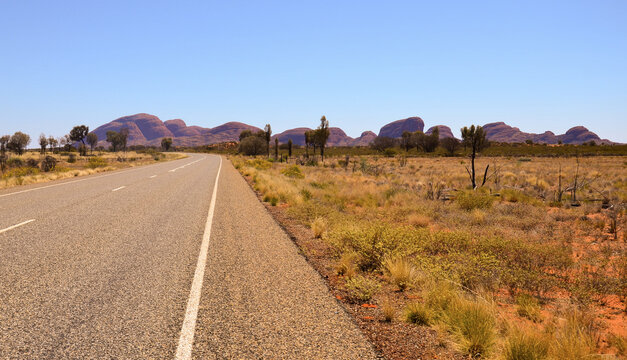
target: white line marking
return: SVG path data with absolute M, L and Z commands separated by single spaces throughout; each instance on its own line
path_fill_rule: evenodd
M 115 189 L 111 190 L 114 192 L 122 189 L 126 187 L 127 186 L 123 186 L 119 187 Z
M 35 221 L 35 219 L 31 219 L 15 225 L 9 227 L 4 229 L 0 230 L 0 234 L 5 232 L 11 230 L 29 223 Z
M 205 159 L 205 157 L 204 157 L 200 159 L 184 165 L 178 167 L 171 170 L 168 171 L 170 172 L 174 172 L 180 169 L 182 169 L 197 162 L 201 161 Z
M 49 188 L 65 185 L 76 183 L 88 180 L 97 179 L 109 176 L 118 175 L 124 173 L 143 169 L 146 167 L 137 167 L 136 168 L 123 170 L 107 174 L 103 174 L 89 177 L 77 180 L 61 183 L 44 186 L 34 188 L 5 194 L 0 195 L 0 198 L 13 195 Z M 161 165 L 159 164 L 152 164 L 155 165 Z M 177 161 L 179 160 L 174 160 Z
M 211 231 L 217 193 L 218 183 L 222 161 L 220 156 L 220 161 L 218 171 L 215 180 L 207 219 L 202 242 L 188 301 L 175 358 L 178 360 L 187 360 L 191 358 L 196 323 L 206 263 Z
M 150 176 L 150 178 L 154 178 L 158 176 L 157 175 L 154 175 Z

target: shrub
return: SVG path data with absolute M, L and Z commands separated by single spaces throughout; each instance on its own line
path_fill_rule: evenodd
M 383 260 L 382 264 L 390 282 L 396 285 L 400 291 L 403 291 L 411 286 L 414 282 L 416 278 L 416 270 L 409 260 L 401 257 L 394 258 L 388 255 Z
M 348 291 L 349 295 L 349 299 L 356 302 L 366 302 L 372 299 L 373 296 L 377 293 L 380 288 L 380 284 L 375 280 L 370 279 L 360 275 L 350 278 L 346 279 L 345 286 Z
M 358 255 L 352 252 L 342 254 L 341 258 L 336 266 L 336 272 L 338 275 L 342 275 L 348 278 L 352 278 L 357 272 L 356 260 L 358 257 Z
M 30 158 L 26 160 L 26 166 L 32 168 L 37 168 L 39 167 L 39 163 L 36 159 L 32 158 Z
M 566 311 L 564 324 L 556 328 L 552 345 L 552 352 L 556 358 L 567 360 L 581 359 L 594 354 L 598 340 L 598 335 L 594 321 L 594 317 L 575 308 L 571 308 Z
M 72 153 L 70 153 L 68 157 L 68 158 L 67 162 L 70 163 L 75 163 L 76 161 L 76 155 Z
M 92 169 L 100 167 L 104 167 L 108 165 L 107 160 L 101 157 L 91 157 L 88 162 L 87 167 Z
M 538 303 L 537 299 L 530 295 L 526 294 L 520 294 L 516 297 L 517 311 L 518 315 L 529 319 L 535 322 L 541 321 L 540 307 Z
M 412 214 L 407 217 L 407 223 L 413 226 L 420 228 L 428 227 L 430 223 L 430 217 L 419 214 Z
M 315 238 L 322 238 L 322 237 L 327 231 L 328 226 L 327 222 L 324 218 L 320 217 L 318 217 L 313 221 L 311 225 L 311 229 L 313 230 Z
M 392 303 L 388 302 L 384 302 L 381 306 L 381 310 L 383 314 L 385 322 L 392 322 L 396 316 L 396 310 Z
M 245 155 L 260 155 L 266 153 L 267 148 L 267 144 L 265 140 L 257 136 L 250 136 L 241 140 L 238 151 Z
M 35 175 L 39 173 L 39 169 L 38 168 L 26 167 L 17 167 L 19 168 L 14 168 L 8 171 L 7 171 L 3 174 L 3 178 L 8 178 L 13 177 L 20 178 L 24 176 Z M 21 180 L 19 184 L 21 185 Z
M 47 172 L 54 170 L 56 166 L 57 161 L 54 157 L 50 156 L 46 156 L 43 161 L 42 160 L 41 167 L 42 171 Z
M 491 195 L 477 191 L 459 191 L 455 199 L 456 202 L 459 206 L 461 208 L 468 211 L 475 209 L 483 209 L 491 207 L 494 199 Z
M 304 178 L 304 176 L 299 166 L 297 165 L 292 165 L 282 170 L 281 173 L 286 176 L 292 178 L 296 178 L 300 179 Z
M 518 330 L 508 337 L 504 347 L 504 358 L 507 360 L 540 360 L 548 358 L 549 342 L 545 335 L 538 334 L 528 331 Z
M 7 161 L 7 165 L 10 167 L 20 167 L 24 165 L 24 162 L 19 158 L 11 158 Z
M 627 341 L 624 337 L 617 335 L 613 334 L 609 334 L 608 339 L 608 343 L 609 345 L 614 347 L 617 351 L 617 355 L 619 355 L 623 356 L 627 354 Z
M 449 326 L 461 351 L 468 355 L 475 357 L 484 357 L 489 354 L 495 342 L 496 337 L 495 324 L 495 318 L 492 310 L 486 303 L 467 300 L 460 300 L 450 306 L 447 312 L 446 322 Z
M 407 322 L 415 324 L 420 325 L 428 326 L 431 322 L 432 317 L 429 309 L 420 303 L 411 303 L 406 306 L 405 311 L 405 318 Z

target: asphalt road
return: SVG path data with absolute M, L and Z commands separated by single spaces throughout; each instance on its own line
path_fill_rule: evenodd
M 0 191 L 0 358 L 159 359 L 192 357 L 202 359 L 243 358 L 323 358 L 342 359 L 375 358 L 372 347 L 329 293 L 319 276 L 298 253 L 296 247 L 266 211 L 245 182 L 228 161 L 212 155 L 196 154 L 185 159 L 110 173 Z M 198 291 L 198 301 L 194 304 L 193 283 Z

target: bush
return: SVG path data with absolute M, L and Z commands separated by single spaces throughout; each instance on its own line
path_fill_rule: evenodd
M 492 205 L 494 199 L 491 195 L 477 191 L 459 191 L 455 199 L 456 202 L 459 206 L 461 208 L 468 211 L 479 208 L 481 209 L 490 208 Z
M 565 312 L 565 323 L 556 329 L 552 346 L 552 351 L 556 358 L 567 360 L 572 360 L 586 358 L 595 353 L 597 343 L 599 339 L 593 316 L 573 307 Z
M 88 161 L 87 167 L 93 169 L 100 167 L 105 167 L 108 165 L 107 160 L 101 157 L 90 157 Z
M 32 168 L 37 168 L 39 167 L 39 163 L 36 159 L 30 158 L 26 160 L 26 166 Z
M 292 178 L 296 178 L 300 179 L 304 178 L 304 176 L 299 166 L 297 165 L 292 165 L 282 170 L 281 173 L 286 176 Z
M 8 178 L 13 177 L 20 178 L 24 176 L 35 175 L 39 173 L 39 169 L 38 168 L 26 167 L 17 167 L 19 168 L 14 168 L 8 171 L 7 171 L 3 174 L 3 178 Z
M 358 257 L 358 255 L 354 253 L 344 253 L 341 257 L 336 267 L 336 272 L 338 275 L 342 275 L 348 278 L 352 278 L 357 272 L 356 260 Z
M 72 153 L 70 153 L 68 157 L 68 158 L 67 162 L 70 163 L 75 163 L 76 161 L 76 155 Z
M 446 321 L 452 332 L 461 351 L 468 355 L 475 357 L 484 357 L 489 354 L 495 342 L 496 336 L 494 314 L 487 304 L 469 300 L 461 300 L 452 305 L 448 308 Z
M 50 156 L 46 156 L 42 162 L 41 165 L 41 170 L 45 172 L 48 172 L 54 170 L 56 166 L 57 161 L 54 157 Z
M 545 335 L 538 334 L 531 332 L 519 330 L 510 335 L 505 344 L 504 351 L 504 358 L 507 360 L 540 360 L 548 358 L 549 342 Z
M 238 152 L 243 153 L 242 154 L 251 156 L 265 154 L 267 149 L 267 145 L 265 140 L 257 136 L 249 136 L 241 140 L 239 147 Z
M 7 165 L 12 168 L 20 167 L 24 165 L 24 162 L 19 158 L 11 158 L 7 161 Z
M 318 217 L 313 221 L 311 225 L 311 229 L 313 230 L 315 238 L 322 238 L 322 237 L 327 231 L 328 225 L 325 219 L 321 217 Z
M 401 292 L 413 285 L 416 278 L 416 270 L 412 264 L 407 259 L 399 257 L 397 259 L 390 256 L 386 256 L 382 263 L 383 266 L 390 282 L 396 285 Z
M 432 317 L 429 309 L 422 304 L 418 303 L 411 303 L 406 306 L 405 311 L 405 318 L 407 322 L 415 324 L 420 325 L 428 326 L 431 322 Z
M 394 319 L 396 315 L 396 310 L 394 306 L 389 302 L 384 302 L 381 306 L 381 310 L 383 314 L 385 322 L 392 322 Z
M 516 297 L 517 311 L 518 315 L 529 319 L 535 322 L 541 321 L 540 307 L 537 300 L 533 296 L 526 294 L 520 294 Z
M 372 298 L 378 291 L 381 285 L 375 280 L 370 279 L 360 275 L 350 278 L 346 279 L 345 287 L 348 291 L 349 295 L 349 299 L 356 302 L 366 302 L 372 299 Z

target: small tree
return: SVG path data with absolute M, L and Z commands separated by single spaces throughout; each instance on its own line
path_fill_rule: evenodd
M 304 134 L 305 139 L 306 157 L 309 158 L 308 150 L 310 145 L 312 145 L 313 141 L 313 130 L 306 130 Z M 314 154 L 315 152 L 315 147 L 314 149 Z
M 376 150 L 380 152 L 384 152 L 387 149 L 394 147 L 396 144 L 396 140 L 390 137 L 382 136 L 377 136 L 373 141 L 371 144 L 371 147 Z
M 53 136 L 49 136 L 48 139 L 48 144 L 50 149 L 53 153 L 56 152 L 56 149 L 58 142 Z
M 278 158 L 279 142 L 278 137 L 275 137 L 275 159 L 279 159 Z
M 9 135 L 5 135 L 0 137 L 0 154 L 4 155 L 7 149 L 7 146 L 10 140 L 11 136 Z
M 441 143 L 442 147 L 448 152 L 450 156 L 454 156 L 455 152 L 460 148 L 461 144 L 459 140 L 453 137 L 447 137 L 443 139 L 442 138 Z
M 411 132 L 405 130 L 402 134 L 401 141 L 401 145 L 405 150 L 407 152 L 414 146 L 413 142 L 414 138 Z
M 97 134 L 93 133 L 95 132 L 90 132 L 92 133 L 87 134 L 87 142 L 90 146 L 91 151 L 93 154 L 93 151 L 97 144 L 99 139 L 98 138 Z
M 288 156 L 291 157 L 292 155 L 293 142 L 292 139 L 289 139 L 288 142 Z
M 40 149 L 41 154 L 45 154 L 46 152 L 46 148 L 48 145 L 48 138 L 42 133 L 39 138 L 39 142 L 41 150 Z
M 266 142 L 264 138 L 257 136 L 251 136 L 243 138 L 240 142 L 238 151 L 242 154 L 247 155 L 259 155 L 265 153 Z
M 110 143 L 111 144 L 111 148 L 113 152 L 117 152 L 120 148 L 121 146 L 121 140 L 120 135 L 118 132 L 114 131 L 107 131 L 106 136 L 106 141 Z
M 320 125 L 315 131 L 314 142 L 318 144 L 320 148 L 320 152 L 322 161 L 324 162 L 324 149 L 328 140 L 329 136 L 330 136 L 329 123 L 325 116 L 323 115 L 320 120 Z
M 172 144 L 173 143 L 172 138 L 163 138 L 161 142 L 161 146 L 164 150 L 165 151 L 169 151 L 170 148 Z
M 241 141 L 245 138 L 254 135 L 252 131 L 247 129 L 242 131 L 239 136 L 239 141 Z
M 484 149 L 489 145 L 486 139 L 486 134 L 482 127 L 473 125 L 470 128 L 466 127 L 462 128 L 461 130 L 464 146 L 471 150 L 471 170 L 466 169 L 470 177 L 471 183 L 474 190 L 477 187 L 475 177 L 475 159 L 477 154 Z
M 18 131 L 11 136 L 6 146 L 8 150 L 14 151 L 17 155 L 22 155 L 26 147 L 30 142 L 31 140 L 29 135 L 23 133 Z
M 81 126 L 75 126 L 70 132 L 70 140 L 74 142 L 81 142 L 83 146 L 78 148 L 83 150 L 81 150 L 81 155 L 86 155 L 85 139 L 86 139 L 88 132 L 89 134 L 89 129 L 88 127 L 84 125 L 79 125 Z
M 127 143 L 129 134 L 129 129 L 125 127 L 120 130 L 119 135 L 120 144 L 121 144 L 123 150 L 126 152 L 127 147 Z
M 424 134 L 423 139 L 423 148 L 425 152 L 429 153 L 434 152 L 437 148 L 439 144 L 439 128 L 435 127 L 432 132 L 432 133 L 428 135 Z
M 270 146 L 271 136 L 272 132 L 270 124 L 266 124 L 264 128 L 265 139 L 267 148 L 267 153 L 268 159 L 270 156 Z

